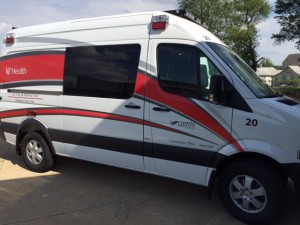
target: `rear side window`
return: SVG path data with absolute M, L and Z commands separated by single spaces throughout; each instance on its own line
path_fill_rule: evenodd
M 64 74 L 64 94 L 69 95 L 95 97 L 127 99 L 133 95 L 137 74 L 141 48 L 139 44 L 134 44 L 130 45 L 98 46 L 73 47 L 66 49 L 65 67 Z

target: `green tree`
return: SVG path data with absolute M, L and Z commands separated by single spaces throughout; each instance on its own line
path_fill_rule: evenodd
M 257 48 L 259 44 L 257 30 L 253 24 L 249 24 L 244 28 L 238 27 L 229 29 L 228 32 L 228 36 L 225 40 L 225 43 L 229 45 L 238 55 L 255 70 L 256 70 L 257 66 L 257 61 L 258 55 L 256 51 Z
M 199 19 L 201 25 L 212 32 L 216 35 L 220 37 L 224 37 L 224 31 L 227 27 L 232 25 L 228 25 L 233 22 L 231 14 L 233 7 L 233 2 L 230 0 L 178 0 L 179 7 L 186 10 L 191 13 L 197 18 Z
M 178 0 L 179 8 L 185 9 L 191 13 L 200 20 L 202 26 L 203 26 L 220 38 L 236 52 L 255 70 L 257 66 L 257 59 L 258 55 L 256 50 L 259 45 L 259 37 L 258 32 L 255 26 L 260 22 L 267 18 L 271 11 L 271 7 L 267 0 L 189 0 Z
M 257 67 L 257 61 L 258 55 L 256 50 L 259 45 L 259 37 L 256 25 L 266 19 L 269 15 L 271 11 L 271 7 L 267 0 L 235 0 L 234 9 L 237 14 L 237 17 L 240 22 L 236 27 L 233 31 L 229 29 L 229 40 L 233 40 L 235 41 L 229 44 L 255 71 Z
M 272 37 L 275 41 L 275 44 L 280 44 L 286 41 L 296 41 L 296 47 L 299 51 L 300 49 L 300 0 L 277 0 L 275 6 L 275 13 L 279 15 L 274 17 L 276 18 L 278 23 L 280 24 L 281 28 L 278 34 L 273 34 Z
M 274 67 L 274 65 L 271 60 L 272 59 L 266 58 L 264 58 L 261 62 L 261 66 L 264 67 Z

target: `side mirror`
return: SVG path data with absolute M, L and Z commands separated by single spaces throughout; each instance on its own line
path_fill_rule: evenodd
M 232 84 L 228 81 L 226 77 L 222 75 L 213 75 L 210 82 L 209 98 L 209 102 L 213 103 L 214 104 L 225 105 L 229 105 L 229 104 L 231 100 L 231 96 L 233 89 L 233 88 Z

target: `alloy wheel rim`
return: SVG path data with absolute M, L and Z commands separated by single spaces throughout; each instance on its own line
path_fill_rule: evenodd
M 43 151 L 42 147 L 39 142 L 35 140 L 30 140 L 32 141 L 29 141 L 26 147 L 26 154 L 28 159 L 32 164 L 37 165 L 41 163 L 43 159 Z
M 250 213 L 258 213 L 262 211 L 263 211 L 266 206 L 267 202 L 267 195 L 265 189 L 261 183 L 259 181 L 252 177 L 248 175 L 240 175 L 233 178 L 230 183 L 229 189 L 231 198 L 235 205 L 239 208 L 245 212 Z

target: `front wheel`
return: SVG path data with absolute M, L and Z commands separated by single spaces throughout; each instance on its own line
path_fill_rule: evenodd
M 270 224 L 275 221 L 282 212 L 284 208 L 284 204 L 286 197 L 286 187 L 283 178 L 273 168 L 258 160 L 242 160 L 228 165 L 220 170 L 219 190 L 222 200 L 227 208 L 237 219 L 250 224 Z
M 46 142 L 43 137 L 39 134 L 35 132 L 30 132 L 25 135 L 22 140 L 21 145 L 21 150 L 22 158 L 26 166 L 31 170 L 35 172 L 46 172 L 50 170 L 53 166 L 54 162 L 53 161 L 53 157 L 49 148 Z

